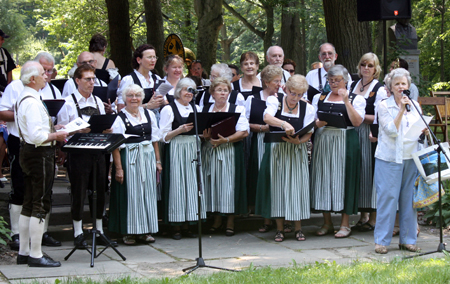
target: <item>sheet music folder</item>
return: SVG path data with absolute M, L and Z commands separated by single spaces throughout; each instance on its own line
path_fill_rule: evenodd
M 49 100 L 43 100 L 46 106 L 50 116 L 54 117 L 57 116 L 57 115 L 62 107 L 65 103 L 65 100 L 63 99 L 51 99 Z
M 94 89 L 93 93 L 94 95 L 99 97 L 103 102 L 107 103 L 109 98 L 111 103 L 115 102 L 115 101 L 117 97 L 117 92 L 119 80 L 119 76 L 117 76 L 106 86 L 95 86 Z
M 108 115 L 92 115 L 90 118 L 88 123 L 90 124 L 91 132 L 89 133 L 102 133 L 103 131 L 111 128 L 117 116 L 118 115 L 112 115 L 106 114 Z
M 331 126 L 339 128 L 347 128 L 347 124 L 344 117 L 342 113 L 317 111 L 317 113 L 319 120 L 327 122 L 327 126 Z
M 286 142 L 281 138 L 283 137 L 287 137 L 287 136 L 285 131 L 272 131 L 274 132 L 267 133 L 265 134 L 264 139 L 264 143 L 269 143 Z M 292 135 L 290 136 L 295 137 L 301 137 L 308 133 L 315 125 L 315 121 L 313 121 L 305 127 L 296 132 Z
M 202 134 L 205 129 L 211 128 L 212 125 L 222 121 L 228 118 L 233 117 L 235 118 L 234 123 L 234 128 L 239 118 L 240 114 L 241 113 L 216 112 L 218 113 L 206 113 L 198 112 L 197 114 L 198 134 Z M 190 113 L 187 119 L 186 123 L 189 123 L 194 122 L 194 113 Z M 195 129 L 193 128 L 192 130 L 184 134 L 187 135 L 194 135 L 195 133 Z

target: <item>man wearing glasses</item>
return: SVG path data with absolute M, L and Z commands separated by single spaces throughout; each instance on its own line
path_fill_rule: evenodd
M 7 144 L 10 163 L 11 179 L 10 208 L 9 207 L 12 240 L 10 246 L 12 250 L 19 250 L 19 218 L 24 198 L 25 189 L 22 169 L 19 163 L 20 140 L 18 130 L 14 118 L 14 106 L 17 99 L 24 89 L 24 86 L 21 80 L 13 80 L 6 88 L 0 104 L 0 119 L 6 121 L 9 133 Z M 45 87 L 39 90 L 39 94 L 42 100 L 55 99 L 61 99 L 61 94 L 59 90 L 50 83 L 54 65 L 54 59 L 52 55 L 46 52 L 41 52 L 35 57 L 34 61 L 39 62 L 43 67 L 46 77 Z M 49 246 L 61 246 L 61 242 L 55 239 L 48 234 L 48 226 L 50 213 L 47 213 L 43 237 L 42 241 L 42 245 Z M 52 118 L 53 122 L 65 125 L 68 121 L 67 109 L 63 106 L 58 114 L 56 118 Z M 59 158 L 63 157 L 59 152 Z
M 93 189 L 92 178 L 94 164 L 97 164 L 96 188 L 97 192 L 97 200 L 96 225 L 98 230 L 103 234 L 103 226 L 102 219 L 105 202 L 106 178 L 105 155 L 98 156 L 89 154 L 72 153 L 68 153 L 68 173 L 71 186 L 71 212 L 73 221 L 74 235 L 74 244 L 77 248 L 82 249 L 86 248 L 87 244 L 83 233 L 82 222 L 84 203 L 87 191 Z M 88 122 L 92 115 L 105 115 L 105 108 L 101 99 L 92 94 L 96 80 L 95 74 L 95 67 L 90 64 L 83 64 L 75 70 L 73 81 L 78 85 L 77 89 L 66 98 L 66 103 L 70 122 L 78 118 Z M 103 239 L 97 238 L 96 244 L 105 245 Z M 86 133 L 90 132 L 89 127 L 80 131 Z M 111 133 L 113 129 L 109 129 L 104 133 Z M 80 54 L 79 58 L 84 59 Z
M 310 86 L 307 92 L 308 101 L 312 101 L 313 96 L 318 93 L 326 92 L 330 92 L 331 90 L 328 82 L 327 75 L 328 70 L 335 65 L 335 62 L 338 56 L 335 49 L 334 45 L 330 43 L 325 43 L 320 46 L 318 56 L 320 61 L 324 67 L 312 70 L 307 74 L 306 78 L 309 85 Z M 350 87 L 352 81 L 350 77 L 346 88 Z

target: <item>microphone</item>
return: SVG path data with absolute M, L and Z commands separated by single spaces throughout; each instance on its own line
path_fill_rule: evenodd
M 191 87 L 188 87 L 187 90 L 187 92 L 192 93 L 195 97 L 199 92 L 198 90 Z
M 403 94 L 409 98 L 410 98 L 410 92 L 409 90 L 405 90 L 404 89 Z M 409 104 L 406 104 L 405 107 L 408 113 L 409 112 L 411 111 L 411 108 Z

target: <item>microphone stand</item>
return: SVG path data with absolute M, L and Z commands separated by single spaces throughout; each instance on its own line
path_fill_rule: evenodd
M 438 246 L 436 250 L 417 254 L 410 256 L 405 257 L 402 259 L 408 259 L 439 252 L 450 252 L 450 251 L 446 250 L 446 243 L 443 243 L 443 234 L 442 211 L 442 201 L 441 186 L 442 182 L 441 177 L 441 153 L 443 153 L 448 161 L 450 161 L 449 157 L 447 155 L 443 149 L 441 142 L 435 135 L 428 124 L 426 122 L 423 116 L 420 112 L 417 106 L 413 102 L 412 104 L 415 108 L 429 131 L 437 146 L 436 151 L 438 155 L 437 163 L 438 167 L 438 192 L 439 200 L 438 198 L 439 214 L 439 224 L 440 240 Z M 409 97 L 410 91 L 404 91 L 404 94 Z
M 194 125 L 196 140 L 197 158 L 191 162 L 197 162 L 196 171 L 197 182 L 198 192 L 198 233 L 199 253 L 199 257 L 195 259 L 197 261 L 196 265 L 182 269 L 183 272 L 187 272 L 184 274 L 187 275 L 192 272 L 199 268 L 209 268 L 230 271 L 237 272 L 237 270 L 207 265 L 206 265 L 202 256 L 202 230 L 201 223 L 202 225 L 201 216 L 201 197 L 203 194 L 202 176 L 201 173 L 202 170 L 201 155 L 200 139 L 198 131 L 197 116 L 197 111 L 195 103 L 195 95 L 191 103 L 193 109 L 194 115 Z M 198 94 L 198 91 L 189 88 L 187 92 L 192 92 L 194 95 Z

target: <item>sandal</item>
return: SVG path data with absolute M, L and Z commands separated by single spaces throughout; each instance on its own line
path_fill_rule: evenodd
M 364 222 L 360 220 L 351 228 L 357 229 L 361 228 L 363 225 L 367 223 L 367 221 Z
M 292 230 L 292 225 L 290 224 L 284 224 L 284 233 L 290 233 L 294 230 Z
M 295 232 L 295 237 L 297 241 L 304 241 L 306 240 L 305 236 L 302 231 L 303 230 L 299 230 Z
M 350 228 L 345 226 L 341 226 L 339 231 L 335 234 L 335 238 L 346 238 L 350 236 L 351 234 L 351 230 Z
M 209 229 L 209 233 L 212 234 L 214 234 L 220 232 L 222 229 L 223 225 L 222 223 L 219 227 L 215 227 L 211 226 Z
M 395 225 L 393 230 L 393 234 L 391 235 L 395 236 L 399 235 L 400 230 L 398 225 Z
M 152 236 L 151 234 L 145 234 L 147 235 L 142 235 L 138 236 L 138 240 L 146 243 L 154 243 L 155 241 L 155 240 Z
M 270 231 L 271 229 L 272 231 L 272 225 L 270 224 L 265 224 L 261 227 L 260 227 L 258 231 L 261 233 L 265 233 Z
M 402 250 L 407 250 L 411 252 L 420 252 L 421 249 L 416 245 L 410 244 L 399 244 L 399 249 Z
M 172 235 L 172 239 L 177 240 L 181 240 L 182 237 L 181 232 L 180 230 L 176 230 Z
M 125 245 L 134 245 L 136 244 L 136 240 L 134 235 L 127 235 L 123 237 L 123 241 Z
M 231 237 L 229 236 L 234 236 L 235 234 L 234 229 L 232 228 L 226 228 L 225 235 Z
M 382 245 L 376 244 L 375 247 L 375 252 L 381 254 L 386 254 L 388 252 L 387 247 Z
M 368 221 L 367 223 L 363 224 L 359 229 L 360 232 L 364 232 L 373 231 L 375 229 L 375 225 L 371 225 Z
M 283 232 L 281 231 L 277 231 L 274 239 L 275 242 L 280 242 L 284 241 L 284 239 L 285 237 Z
M 331 224 L 324 224 L 320 229 L 316 231 L 316 235 L 319 236 L 323 236 L 325 235 L 334 233 L 334 226 Z

